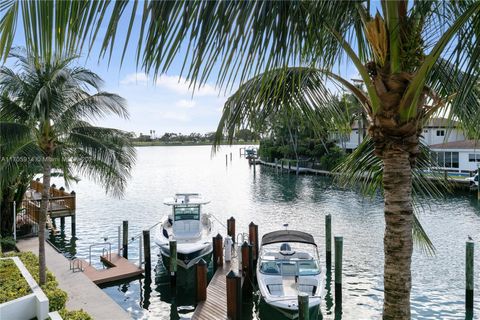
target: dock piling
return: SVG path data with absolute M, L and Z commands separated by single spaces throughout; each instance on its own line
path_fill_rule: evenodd
M 325 234 L 326 254 L 326 263 L 327 269 L 331 270 L 332 254 L 332 244 L 331 223 L 331 214 L 326 214 L 325 219 Z
M 77 216 L 73 215 L 71 217 L 71 231 L 72 237 L 75 237 L 76 235 L 76 217 Z
M 299 320 L 309 320 L 309 296 L 307 293 L 301 292 L 298 295 L 298 302 Z
M 214 272 L 216 271 L 218 266 L 223 266 L 223 239 L 221 235 L 217 233 L 217 236 L 213 237 L 212 241 L 213 249 L 213 262 Z
M 255 269 L 258 258 L 258 252 L 259 248 L 258 241 L 258 225 L 257 225 L 252 222 L 249 225 L 249 241 L 253 248 L 253 266 Z
M 204 301 L 207 299 L 207 264 L 204 259 L 201 259 L 196 265 L 196 300 L 197 302 Z
M 150 277 L 151 275 L 151 260 L 150 241 L 150 231 L 148 230 L 143 230 L 143 245 L 144 249 L 145 263 L 144 268 L 146 277 Z
M 232 161 L 232 152 L 230 152 L 230 161 Z
M 233 320 L 237 320 L 241 319 L 242 296 L 241 283 L 241 277 L 232 270 L 226 275 L 226 284 L 227 306 L 227 318 Z
M 343 244 L 343 237 L 334 237 L 335 243 L 335 297 L 335 304 L 337 305 L 341 305 L 342 303 L 342 266 Z
M 236 237 L 235 219 L 233 216 L 228 219 L 227 220 L 227 235 L 229 235 L 232 239 L 232 240 L 234 244 L 236 240 L 235 236 Z
M 123 240 L 122 244 L 123 256 L 125 259 L 128 259 L 128 222 L 129 221 L 125 220 L 122 222 L 123 226 Z
M 229 155 L 225 154 L 226 166 L 228 166 L 228 156 Z
M 140 269 L 142 266 L 143 257 L 142 255 L 143 251 L 142 253 L 143 245 L 143 235 L 142 233 L 139 237 L 139 244 L 138 242 L 139 248 L 139 263 L 138 265 Z
M 177 262 L 177 244 L 176 240 L 170 240 L 169 242 L 170 262 L 169 266 L 170 276 L 170 280 L 172 288 L 176 286 L 176 282 Z
M 245 279 L 244 280 L 243 288 L 245 295 L 250 295 L 252 291 L 253 275 L 253 247 L 245 241 L 242 245 L 241 251 L 242 251 L 241 257 L 242 263 L 242 268 Z
M 465 304 L 467 313 L 473 311 L 474 297 L 474 241 L 470 240 L 466 242 L 466 292 L 465 297 L 466 295 L 466 300 Z
M 61 217 L 60 220 L 61 227 L 62 233 L 65 229 L 65 217 Z

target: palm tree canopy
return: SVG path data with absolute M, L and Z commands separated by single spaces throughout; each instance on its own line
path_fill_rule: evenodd
M 107 191 L 120 196 L 125 189 L 125 185 L 135 158 L 135 152 L 125 132 L 116 129 L 96 127 L 87 121 L 96 120 L 110 114 L 114 114 L 123 117 L 128 117 L 124 99 L 115 94 L 100 91 L 102 80 L 89 70 L 79 67 L 70 67 L 75 57 L 63 58 L 56 58 L 50 63 L 20 52 L 11 54 L 16 61 L 15 68 L 0 67 L 0 143 L 4 156 L 0 165 L 1 176 L 12 176 L 21 167 L 36 165 L 41 168 L 44 157 L 52 157 L 53 167 L 60 171 L 68 184 L 77 175 L 91 178 L 103 184 Z M 18 161 L 25 158 L 28 161 Z

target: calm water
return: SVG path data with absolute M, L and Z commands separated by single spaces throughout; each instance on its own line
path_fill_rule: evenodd
M 77 241 L 69 239 L 69 221 L 67 220 L 67 236 L 63 241 L 67 251 L 79 257 L 88 258 L 89 245 L 107 240 L 116 248 L 118 227 L 124 219 L 129 221 L 130 233 L 133 237 L 155 224 L 169 209 L 161 203 L 164 198 L 179 192 L 200 192 L 212 201 L 206 209 L 224 223 L 231 215 L 237 219 L 237 232 L 246 231 L 251 220 L 259 225 L 260 235 L 280 228 L 283 223 L 289 223 L 291 229 L 298 229 L 314 234 L 324 260 L 324 214 L 331 213 L 333 217 L 333 234 L 344 237 L 344 283 L 342 316 L 335 316 L 332 292 L 327 292 L 327 299 L 320 309 L 325 319 L 381 319 L 383 291 L 383 204 L 381 198 L 366 198 L 354 191 L 340 190 L 332 186 L 328 178 L 316 176 L 277 175 L 273 169 L 257 167 L 256 176 L 245 159 L 239 159 L 238 146 L 222 148 L 212 159 L 210 146 L 192 147 L 139 147 L 137 163 L 124 198 L 120 200 L 105 195 L 101 187 L 85 180 L 71 187 L 77 192 Z M 465 242 L 469 234 L 477 241 L 476 275 L 480 267 L 480 256 L 478 242 L 480 238 L 480 209 L 474 193 L 454 195 L 443 201 L 422 199 L 424 211 L 419 217 L 437 249 L 436 256 L 428 256 L 415 249 L 413 260 L 412 319 L 464 319 L 464 280 Z M 157 263 L 151 283 L 143 279 L 119 283 L 102 289 L 137 319 L 189 319 L 193 311 L 193 298 L 186 293 L 194 291 L 187 275 L 182 276 L 184 283 L 178 283 L 178 295 L 172 295 L 164 269 L 157 256 L 158 250 L 152 246 L 153 261 Z M 258 296 L 244 306 L 249 319 L 278 319 L 266 305 L 257 303 Z M 475 315 L 480 316 L 480 280 L 477 275 L 475 291 Z M 138 239 L 128 248 L 131 260 L 138 256 Z M 233 160 L 225 166 L 225 154 L 233 152 Z M 97 261 L 102 249 L 94 249 L 94 260 Z

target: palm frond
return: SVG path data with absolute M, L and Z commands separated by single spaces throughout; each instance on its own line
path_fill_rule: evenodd
M 261 74 L 242 85 L 226 102 L 216 135 L 216 144 L 220 143 L 224 133 L 231 142 L 237 130 L 246 125 L 259 133 L 265 133 L 268 129 L 266 123 L 280 113 L 288 117 L 296 114 L 315 131 L 319 131 L 348 126 L 348 120 L 341 106 L 325 85 L 326 76 L 324 71 L 311 68 L 304 68 L 277 69 Z

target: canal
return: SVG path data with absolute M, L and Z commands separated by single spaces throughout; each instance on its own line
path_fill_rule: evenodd
M 324 214 L 332 214 L 332 234 L 344 237 L 344 273 L 343 306 L 341 315 L 334 313 L 333 291 L 328 293 L 320 309 L 324 319 L 381 319 L 383 288 L 383 199 L 379 196 L 368 198 L 353 190 L 343 190 L 334 186 L 329 177 L 280 174 L 271 168 L 257 167 L 256 175 L 245 159 L 239 157 L 239 146 L 224 147 L 212 158 L 210 146 L 186 147 L 138 147 L 138 158 L 124 197 L 120 199 L 106 195 L 102 187 L 85 179 L 70 187 L 77 193 L 77 239 L 71 239 L 68 220 L 66 233 L 55 236 L 53 240 L 68 254 L 88 259 L 89 245 L 105 241 L 117 244 L 117 229 L 123 220 L 129 220 L 130 235 L 135 236 L 157 223 L 170 209 L 162 203 L 164 198 L 183 192 L 198 192 L 212 201 L 205 209 L 223 223 L 232 215 L 237 219 L 237 232 L 246 231 L 251 220 L 259 225 L 259 235 L 282 228 L 283 223 L 289 223 L 289 228 L 305 231 L 314 235 L 323 259 L 325 250 L 324 237 Z M 412 319 L 465 319 L 464 306 L 465 282 L 465 242 L 469 234 L 476 242 L 476 264 L 475 313 L 480 315 L 480 282 L 478 270 L 480 266 L 480 207 L 475 194 L 466 192 L 448 196 L 443 199 L 419 198 L 419 218 L 436 248 L 435 256 L 426 254 L 416 247 L 414 253 L 412 267 Z M 190 274 L 183 275 L 176 295 L 171 294 L 167 275 L 152 241 L 152 255 L 156 264 L 150 284 L 142 279 L 112 284 L 102 289 L 136 319 L 189 319 L 194 309 L 193 297 L 187 294 L 195 289 Z M 255 296 L 246 306 L 245 319 L 278 319 Z M 138 241 L 133 241 L 129 249 L 130 258 L 138 257 Z M 217 222 L 217 227 L 225 234 L 223 226 Z M 95 251 L 94 259 L 98 259 L 99 251 Z M 227 166 L 224 155 L 228 154 Z M 230 152 L 234 158 L 230 162 Z M 57 186 L 63 184 L 58 179 Z

